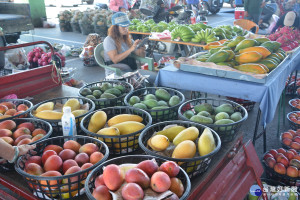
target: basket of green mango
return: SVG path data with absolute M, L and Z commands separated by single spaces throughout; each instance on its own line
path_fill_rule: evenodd
M 199 98 L 188 101 L 181 105 L 178 111 L 179 118 L 183 120 L 187 120 L 206 125 L 214 130 L 218 133 L 220 137 L 222 142 L 229 142 L 233 140 L 236 136 L 240 127 L 244 121 L 248 118 L 248 113 L 246 109 L 241 105 L 232 101 L 221 99 Z
M 153 123 L 170 120 L 174 120 L 178 119 L 178 109 L 181 104 L 186 100 L 183 94 L 177 90 L 171 88 L 161 87 L 148 87 L 133 91 L 125 97 L 124 101 L 127 106 L 132 106 L 147 111 L 151 115 Z
M 129 83 L 122 81 L 108 80 L 110 81 L 104 81 L 96 82 L 83 86 L 79 91 L 79 96 L 84 97 L 85 97 L 92 100 L 95 104 L 95 109 L 100 109 L 108 107 L 119 106 L 123 106 L 124 104 L 124 98 L 127 94 L 133 90 L 133 86 Z

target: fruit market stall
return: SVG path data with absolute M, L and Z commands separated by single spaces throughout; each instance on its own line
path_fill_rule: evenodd
M 245 196 L 248 192 L 250 187 L 256 179 L 256 178 L 261 176 L 262 172 L 262 167 L 259 163 L 258 158 L 251 143 L 242 144 L 242 133 L 239 132 L 236 138 L 221 147 L 221 150 L 216 153 L 212 158 L 206 171 L 199 176 L 196 176 L 191 179 L 192 189 L 188 199 L 193 199 L 200 195 L 204 198 L 209 196 L 212 190 L 214 190 L 219 184 L 219 180 L 223 178 L 228 169 L 234 168 L 236 172 L 234 176 L 226 178 L 226 182 L 235 183 L 235 184 L 225 187 L 214 193 L 215 196 L 227 194 L 229 198 L 233 195 Z M 14 191 L 17 196 L 27 199 L 36 199 L 25 186 L 26 185 L 23 179 L 21 179 L 20 175 L 14 171 L 12 171 L 0 174 L 1 181 L 0 183 L 6 187 Z M 78 95 L 79 89 L 74 88 L 62 85 L 33 96 L 32 102 L 35 104 L 46 100 L 61 97 Z M 242 185 L 239 180 L 234 178 L 241 177 L 235 175 L 241 173 L 242 178 L 243 176 L 245 181 Z M 255 166 L 247 166 L 246 161 L 252 158 L 251 162 L 256 163 Z M 87 199 L 87 197 L 83 196 L 73 199 Z M 227 193 L 233 189 L 234 187 L 236 192 Z M 143 153 L 140 149 L 137 153 Z M 32 184 L 36 184 L 36 182 L 32 182 Z M 244 173 L 246 169 L 247 173 Z

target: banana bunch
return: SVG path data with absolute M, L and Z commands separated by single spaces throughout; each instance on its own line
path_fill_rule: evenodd
M 219 27 L 215 27 L 217 28 L 213 28 L 213 30 L 215 33 L 217 37 L 219 37 L 220 40 L 224 39 L 228 39 L 226 35 L 226 34 L 225 30 Z
M 211 30 L 213 29 L 208 28 L 205 30 L 198 31 L 196 35 L 191 41 L 195 43 L 207 44 L 211 42 L 218 41 L 219 39 L 220 38 L 216 37 L 215 32 Z
M 137 26 L 137 30 L 138 32 L 142 32 L 147 33 L 145 32 L 150 32 L 150 27 L 144 24 L 139 25 Z
M 196 37 L 194 32 L 190 27 L 182 25 L 183 26 L 178 26 L 172 30 L 171 34 L 171 38 L 172 40 L 180 38 L 178 39 L 180 39 L 185 42 L 190 42 L 192 38 Z
M 164 31 L 164 27 L 160 25 L 154 25 L 156 26 L 151 26 L 151 32 L 163 32 Z

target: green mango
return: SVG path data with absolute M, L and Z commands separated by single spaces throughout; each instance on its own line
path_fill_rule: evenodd
M 167 90 L 160 88 L 161 89 L 157 89 L 155 92 L 155 96 L 159 99 L 166 101 L 169 101 L 171 97 L 171 96 L 168 92 Z
M 207 117 L 200 115 L 195 115 L 191 117 L 190 120 L 194 122 L 196 122 L 202 124 L 213 124 L 213 119 L 209 117 Z

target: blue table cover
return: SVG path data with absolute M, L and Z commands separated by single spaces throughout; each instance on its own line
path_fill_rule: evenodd
M 271 78 L 264 84 L 250 82 L 231 79 L 218 77 L 183 71 L 176 68 L 172 65 L 170 65 L 160 70 L 156 79 L 155 84 L 158 86 L 162 86 L 194 91 L 199 91 L 214 94 L 244 99 L 259 102 L 261 111 L 261 124 L 265 127 L 267 123 L 271 122 L 274 117 L 279 99 L 284 88 L 286 80 L 290 73 L 296 69 L 300 62 L 300 51 L 290 59 L 286 60 Z

